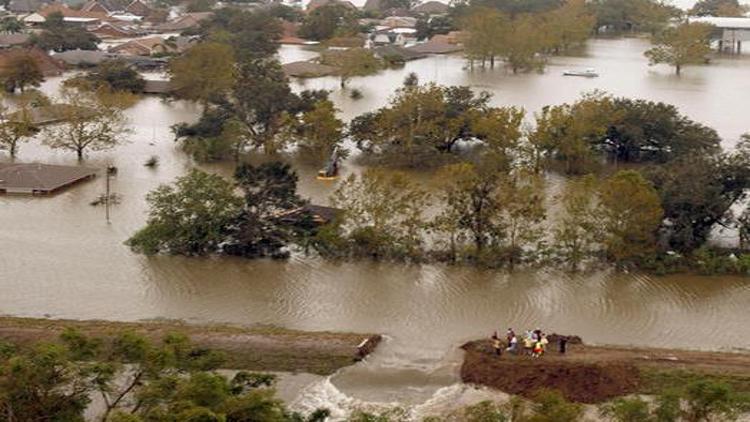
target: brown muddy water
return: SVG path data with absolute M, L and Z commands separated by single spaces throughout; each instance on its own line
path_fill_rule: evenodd
M 169 182 L 194 165 L 173 143 L 169 125 L 196 119 L 199 110 L 190 104 L 145 98 L 127 112 L 135 133 L 115 151 L 90 154 L 86 164 L 101 168 L 110 163 L 120 168 L 112 190 L 122 195 L 122 203 L 114 207 L 110 225 L 105 222 L 103 209 L 88 204 L 105 189 L 102 177 L 49 198 L 0 196 L 0 314 L 38 317 L 127 320 L 170 318 L 197 322 L 264 323 L 309 330 L 341 330 L 385 333 L 388 341 L 365 362 L 303 388 L 292 403 L 298 410 L 327 405 L 339 416 L 362 404 L 395 402 L 408 406 L 415 415 L 428 414 L 488 395 L 457 383 L 456 368 L 459 360 L 455 348 L 463 341 L 510 327 L 521 329 L 536 327 L 581 335 L 587 342 L 715 349 L 750 348 L 750 327 L 747 308 L 750 304 L 750 279 L 686 276 L 658 277 L 600 272 L 583 276 L 570 276 L 552 271 L 506 273 L 430 265 L 400 265 L 365 262 L 339 263 L 299 256 L 287 262 L 254 261 L 226 258 L 143 257 L 130 252 L 122 243 L 146 221 L 145 194 L 160 184 Z M 463 84 L 493 92 L 496 104 L 520 105 L 533 113 L 545 105 L 571 101 L 584 92 L 599 89 L 619 95 L 647 98 L 675 104 L 690 117 L 718 129 L 729 148 L 750 125 L 746 94 L 750 93 L 750 60 L 749 56 L 717 58 L 712 65 L 688 68 L 680 78 L 664 67 L 649 68 L 641 54 L 648 44 L 638 39 L 594 40 L 580 57 L 554 58 L 545 73 L 513 76 L 501 70 L 468 72 L 460 56 L 431 57 L 372 77 L 354 79 L 349 86 L 362 90 L 365 98 L 351 101 L 333 77 L 296 83 L 296 88 L 329 88 L 345 119 L 383 105 L 408 72 L 417 72 L 424 83 Z M 76 163 L 72 153 L 51 151 L 34 141 L 21 147 L 18 162 Z M 315 167 L 299 165 L 301 194 L 323 203 L 335 185 L 314 180 Z M 595 67 L 603 76 L 593 79 L 562 77 L 563 69 Z M 281 52 L 284 62 L 313 57 L 314 51 L 285 47 Z M 159 166 L 152 170 L 142 165 L 153 154 L 160 158 Z M 42 89 L 54 94 L 60 80 L 50 80 Z M 208 168 L 228 175 L 231 166 L 217 165 Z M 356 164 L 348 163 L 345 171 L 358 171 Z M 435 183 L 428 173 L 419 178 Z

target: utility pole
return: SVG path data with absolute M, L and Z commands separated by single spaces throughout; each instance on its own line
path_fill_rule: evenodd
M 110 188 L 110 178 L 117 174 L 117 168 L 111 165 L 108 165 L 106 171 L 106 181 L 105 202 L 105 206 L 106 220 L 109 225 L 110 223 L 110 203 L 111 199 Z

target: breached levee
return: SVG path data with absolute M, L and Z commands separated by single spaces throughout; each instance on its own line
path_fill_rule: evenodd
M 169 333 L 180 333 L 186 335 L 196 346 L 224 352 L 226 357 L 225 367 L 231 369 L 260 371 L 303 372 L 320 375 L 329 375 L 343 367 L 351 365 L 373 352 L 382 339 L 380 335 L 370 334 L 300 331 L 268 326 L 208 325 L 189 324 L 178 321 L 123 322 L 92 320 L 86 321 L 8 317 L 0 317 L 0 340 L 20 345 L 30 345 L 37 342 L 56 342 L 64 329 L 70 327 L 92 336 L 110 336 L 122 331 L 133 331 L 157 341 Z

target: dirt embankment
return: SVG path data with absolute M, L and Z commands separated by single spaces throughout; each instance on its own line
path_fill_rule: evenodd
M 0 340 L 24 346 L 43 341 L 57 341 L 61 332 L 69 326 L 93 336 L 110 336 L 125 330 L 137 332 L 158 342 L 165 334 L 175 332 L 187 335 L 196 346 L 225 352 L 227 368 L 261 371 L 305 372 L 322 375 L 329 375 L 342 367 L 350 365 L 373 351 L 381 340 L 379 335 L 368 334 L 296 331 L 272 327 L 247 327 L 227 325 L 195 325 L 172 321 L 141 322 L 137 323 L 102 321 L 57 320 L 8 317 L 0 317 Z
M 616 397 L 634 393 L 653 393 L 695 376 L 717 377 L 745 387 L 750 376 L 750 353 L 732 353 L 603 346 L 590 346 L 583 344 L 572 344 L 565 355 L 558 354 L 554 342 L 550 344 L 549 350 L 543 357 L 535 359 L 528 356 L 516 356 L 504 352 L 500 357 L 495 355 L 490 340 L 480 340 L 467 343 L 461 347 L 466 351 L 461 371 L 461 377 L 464 382 L 488 386 L 511 394 L 532 397 L 541 389 L 556 389 L 570 400 L 583 403 L 599 403 Z

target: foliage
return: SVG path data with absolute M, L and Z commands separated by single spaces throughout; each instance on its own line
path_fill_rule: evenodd
M 146 198 L 150 208 L 146 226 L 134 234 L 126 243 L 137 252 L 148 254 L 162 252 L 185 255 L 201 255 L 219 251 L 230 229 L 240 211 L 241 200 L 234 195 L 232 185 L 219 176 L 210 174 L 197 170 L 193 170 L 185 176 L 181 177 L 172 185 L 163 185 L 148 194 Z
M 278 51 L 278 43 L 283 31 L 279 20 L 273 17 L 268 10 L 259 9 L 254 11 L 240 10 L 230 7 L 215 10 L 211 19 L 202 23 L 197 33 L 209 41 L 226 44 L 232 47 L 235 59 L 240 63 L 251 60 L 271 58 Z
M 36 60 L 30 51 L 21 51 L 16 54 L 12 54 L 5 65 L 0 70 L 0 80 L 7 92 L 12 93 L 19 89 L 23 94 L 27 87 L 38 87 L 44 80 L 44 76 Z
M 651 184 L 636 171 L 629 170 L 619 172 L 605 180 L 600 187 L 600 195 L 603 238 L 602 242 L 608 257 L 616 263 L 636 262 L 640 258 L 656 250 L 656 232 L 662 220 L 663 214 L 658 194 Z
M 419 18 L 415 26 L 416 32 L 416 36 L 418 40 L 428 40 L 436 35 L 447 34 L 452 31 L 458 29 L 452 17 L 448 16 L 435 16 L 428 18 Z
M 355 256 L 365 256 L 377 259 L 400 259 L 417 258 L 421 256 L 423 244 L 423 232 L 425 228 L 423 213 L 428 203 L 429 195 L 411 181 L 405 174 L 398 172 L 387 172 L 382 170 L 368 169 L 360 176 L 352 175 L 343 182 L 334 193 L 331 199 L 333 205 L 342 209 L 344 213 L 340 236 L 345 237 L 348 254 Z
M 674 67 L 677 75 L 681 73 L 682 68 L 687 65 L 706 63 L 706 56 L 711 52 L 710 41 L 710 35 L 714 26 L 702 23 L 693 22 L 691 23 L 684 23 L 674 28 L 670 28 L 657 35 L 654 39 L 655 46 L 644 53 L 649 60 L 650 65 L 663 63 Z
M 287 225 L 280 220 L 285 213 L 299 208 L 304 203 L 296 192 L 298 177 L 288 164 L 275 161 L 255 167 L 249 164 L 242 164 L 236 168 L 235 178 L 239 187 L 244 192 L 244 204 L 238 217 L 231 230 L 225 249 L 225 253 L 246 257 L 264 257 L 285 258 L 289 254 L 284 250 L 294 237 L 294 225 Z
M 666 246 L 681 252 L 687 252 L 697 249 L 707 241 L 715 224 L 724 224 L 731 216 L 730 211 L 732 206 L 745 198 L 745 191 L 750 185 L 750 176 L 748 170 L 750 163 L 750 155 L 747 151 L 747 144 L 743 142 L 739 144 L 735 152 L 709 155 L 702 154 L 686 156 L 662 166 L 651 168 L 647 173 L 648 178 L 653 182 L 659 194 L 665 214 L 665 222 L 660 230 Z
M 24 27 L 24 24 L 15 17 L 10 15 L 9 17 L 5 17 L 0 20 L 0 31 L 4 33 L 21 33 Z
M 604 405 L 600 407 L 600 413 L 614 422 L 649 422 L 653 421 L 650 409 L 649 403 L 638 397 L 633 398 L 619 398 L 610 403 Z
M 680 114 L 674 106 L 649 101 L 624 98 L 615 98 L 595 92 L 587 95 L 575 103 L 544 107 L 536 119 L 536 129 L 530 136 L 530 140 L 547 157 L 564 161 L 566 174 L 581 174 L 590 169 L 598 153 L 617 161 L 631 162 L 646 161 L 666 162 L 691 153 L 713 154 L 719 150 L 720 138 L 714 130 L 695 122 Z
M 356 35 L 360 30 L 356 15 L 354 11 L 343 5 L 333 3 L 316 8 L 311 12 L 306 15 L 298 31 L 298 35 L 303 38 L 318 41 L 325 41 L 335 37 L 344 37 Z
M 446 254 L 451 261 L 461 258 L 467 258 L 488 266 L 501 266 L 506 265 L 512 269 L 517 264 L 523 262 L 530 247 L 536 246 L 542 235 L 540 224 L 545 219 L 541 179 L 531 174 L 509 174 L 502 159 L 488 158 L 477 164 L 462 163 L 446 167 L 440 174 L 440 179 L 446 181 L 439 197 L 444 204 L 442 212 L 433 220 L 433 230 L 448 247 Z
M 293 119 L 288 125 L 284 135 L 287 139 L 287 143 L 296 145 L 301 156 L 323 164 L 330 157 L 334 149 L 341 146 L 343 139 L 343 131 L 344 123 L 336 117 L 337 110 L 331 100 L 322 100 L 315 103 L 312 109 L 302 113 L 298 119 Z
M 191 48 L 184 54 L 174 59 L 169 62 L 169 71 L 176 95 L 181 98 L 207 103 L 222 98 L 231 88 L 234 82 L 234 75 L 235 61 L 233 52 L 230 46 L 213 42 L 203 42 Z
M 743 17 L 748 10 L 740 4 L 738 0 L 698 0 L 689 12 L 690 15 L 699 16 L 735 17 Z
M 238 132 L 238 123 L 233 118 L 232 110 L 225 104 L 217 107 L 205 109 L 198 121 L 191 125 L 184 123 L 179 124 L 172 127 L 173 132 L 185 151 L 198 161 L 203 162 L 217 161 L 233 157 L 237 158 L 242 144 L 241 138 L 242 134 Z
M 657 33 L 666 27 L 670 20 L 681 15 L 682 11 L 668 2 L 657 0 L 592 0 L 589 4 L 596 17 L 596 26 L 597 32 L 601 30 L 617 33 L 628 32 L 644 32 Z
M 554 248 L 559 257 L 571 271 L 577 271 L 582 263 L 587 259 L 595 257 L 599 249 L 598 243 L 601 236 L 600 217 L 598 207 L 597 193 L 599 184 L 594 176 L 589 175 L 576 180 L 569 180 L 566 184 L 560 200 L 563 214 L 554 229 Z
M 341 88 L 345 87 L 348 80 L 354 77 L 358 77 L 371 75 L 377 72 L 381 66 L 380 62 L 371 51 L 363 48 L 352 48 L 344 50 L 329 50 L 324 52 L 321 56 L 321 63 L 327 65 L 335 67 L 337 75 L 339 75 Z
M 135 94 L 141 93 L 145 85 L 145 81 L 138 71 L 122 60 L 110 60 L 102 63 L 82 76 L 74 78 L 79 82 L 78 86 L 87 88 L 94 91 L 102 89 L 118 92 L 127 92 Z
M 16 156 L 20 143 L 28 141 L 33 136 L 39 132 L 39 128 L 32 123 L 30 114 L 31 110 L 31 102 L 28 96 L 23 96 L 18 100 L 19 105 L 18 109 L 10 114 L 8 107 L 0 105 L 0 150 L 6 150 L 12 159 Z
M 43 30 L 39 33 L 32 34 L 30 41 L 31 44 L 43 50 L 47 51 L 52 50 L 56 52 L 79 49 L 86 50 L 96 50 L 100 41 L 95 35 L 76 25 L 65 25 L 62 14 L 58 12 L 53 12 L 47 17 L 43 26 Z
M 101 397 L 102 411 L 96 418 L 104 422 L 187 421 L 228 421 L 322 422 L 329 412 L 318 409 L 309 417 L 288 411 L 272 389 L 273 375 L 240 372 L 230 379 L 213 371 L 223 362 L 223 356 L 213 351 L 194 347 L 186 337 L 168 333 L 159 343 L 132 332 L 121 332 L 107 338 L 92 338 L 70 328 L 62 333 L 59 344 L 40 344 L 27 351 L 13 351 L 0 357 L 0 411 L 9 421 L 28 422 L 43 420 L 73 422 L 84 421 L 84 411 L 94 395 Z
M 288 81 L 278 62 L 262 60 L 254 60 L 240 65 L 232 96 L 234 115 L 244 126 L 246 133 L 246 138 L 253 147 L 261 148 L 268 153 L 272 153 L 282 149 L 283 145 L 278 143 L 277 135 L 286 119 L 286 114 L 296 99 L 289 86 Z
M 76 152 L 78 159 L 82 160 L 87 150 L 100 151 L 112 149 L 122 141 L 121 137 L 129 131 L 125 126 L 125 119 L 122 109 L 128 98 L 115 93 L 97 92 L 87 92 L 76 89 L 67 88 L 63 90 L 62 97 L 64 103 L 57 108 L 59 115 L 60 122 L 45 127 L 42 132 L 43 142 L 52 148 L 72 151 Z
M 354 119 L 350 126 L 350 134 L 360 150 L 371 156 L 401 157 L 397 163 L 415 167 L 432 165 L 428 159 L 436 153 L 446 153 L 451 151 L 458 141 L 473 139 L 472 122 L 475 117 L 486 111 L 490 96 L 486 92 L 476 95 L 467 87 L 446 87 L 430 84 L 424 85 L 406 86 L 399 90 L 387 106 L 374 112 L 365 114 Z M 512 126 L 517 110 L 494 110 L 496 122 L 490 114 L 479 129 L 483 130 L 490 125 L 504 126 L 508 134 L 514 134 Z M 493 144 L 499 145 L 499 135 Z M 513 143 L 509 138 L 503 142 Z

